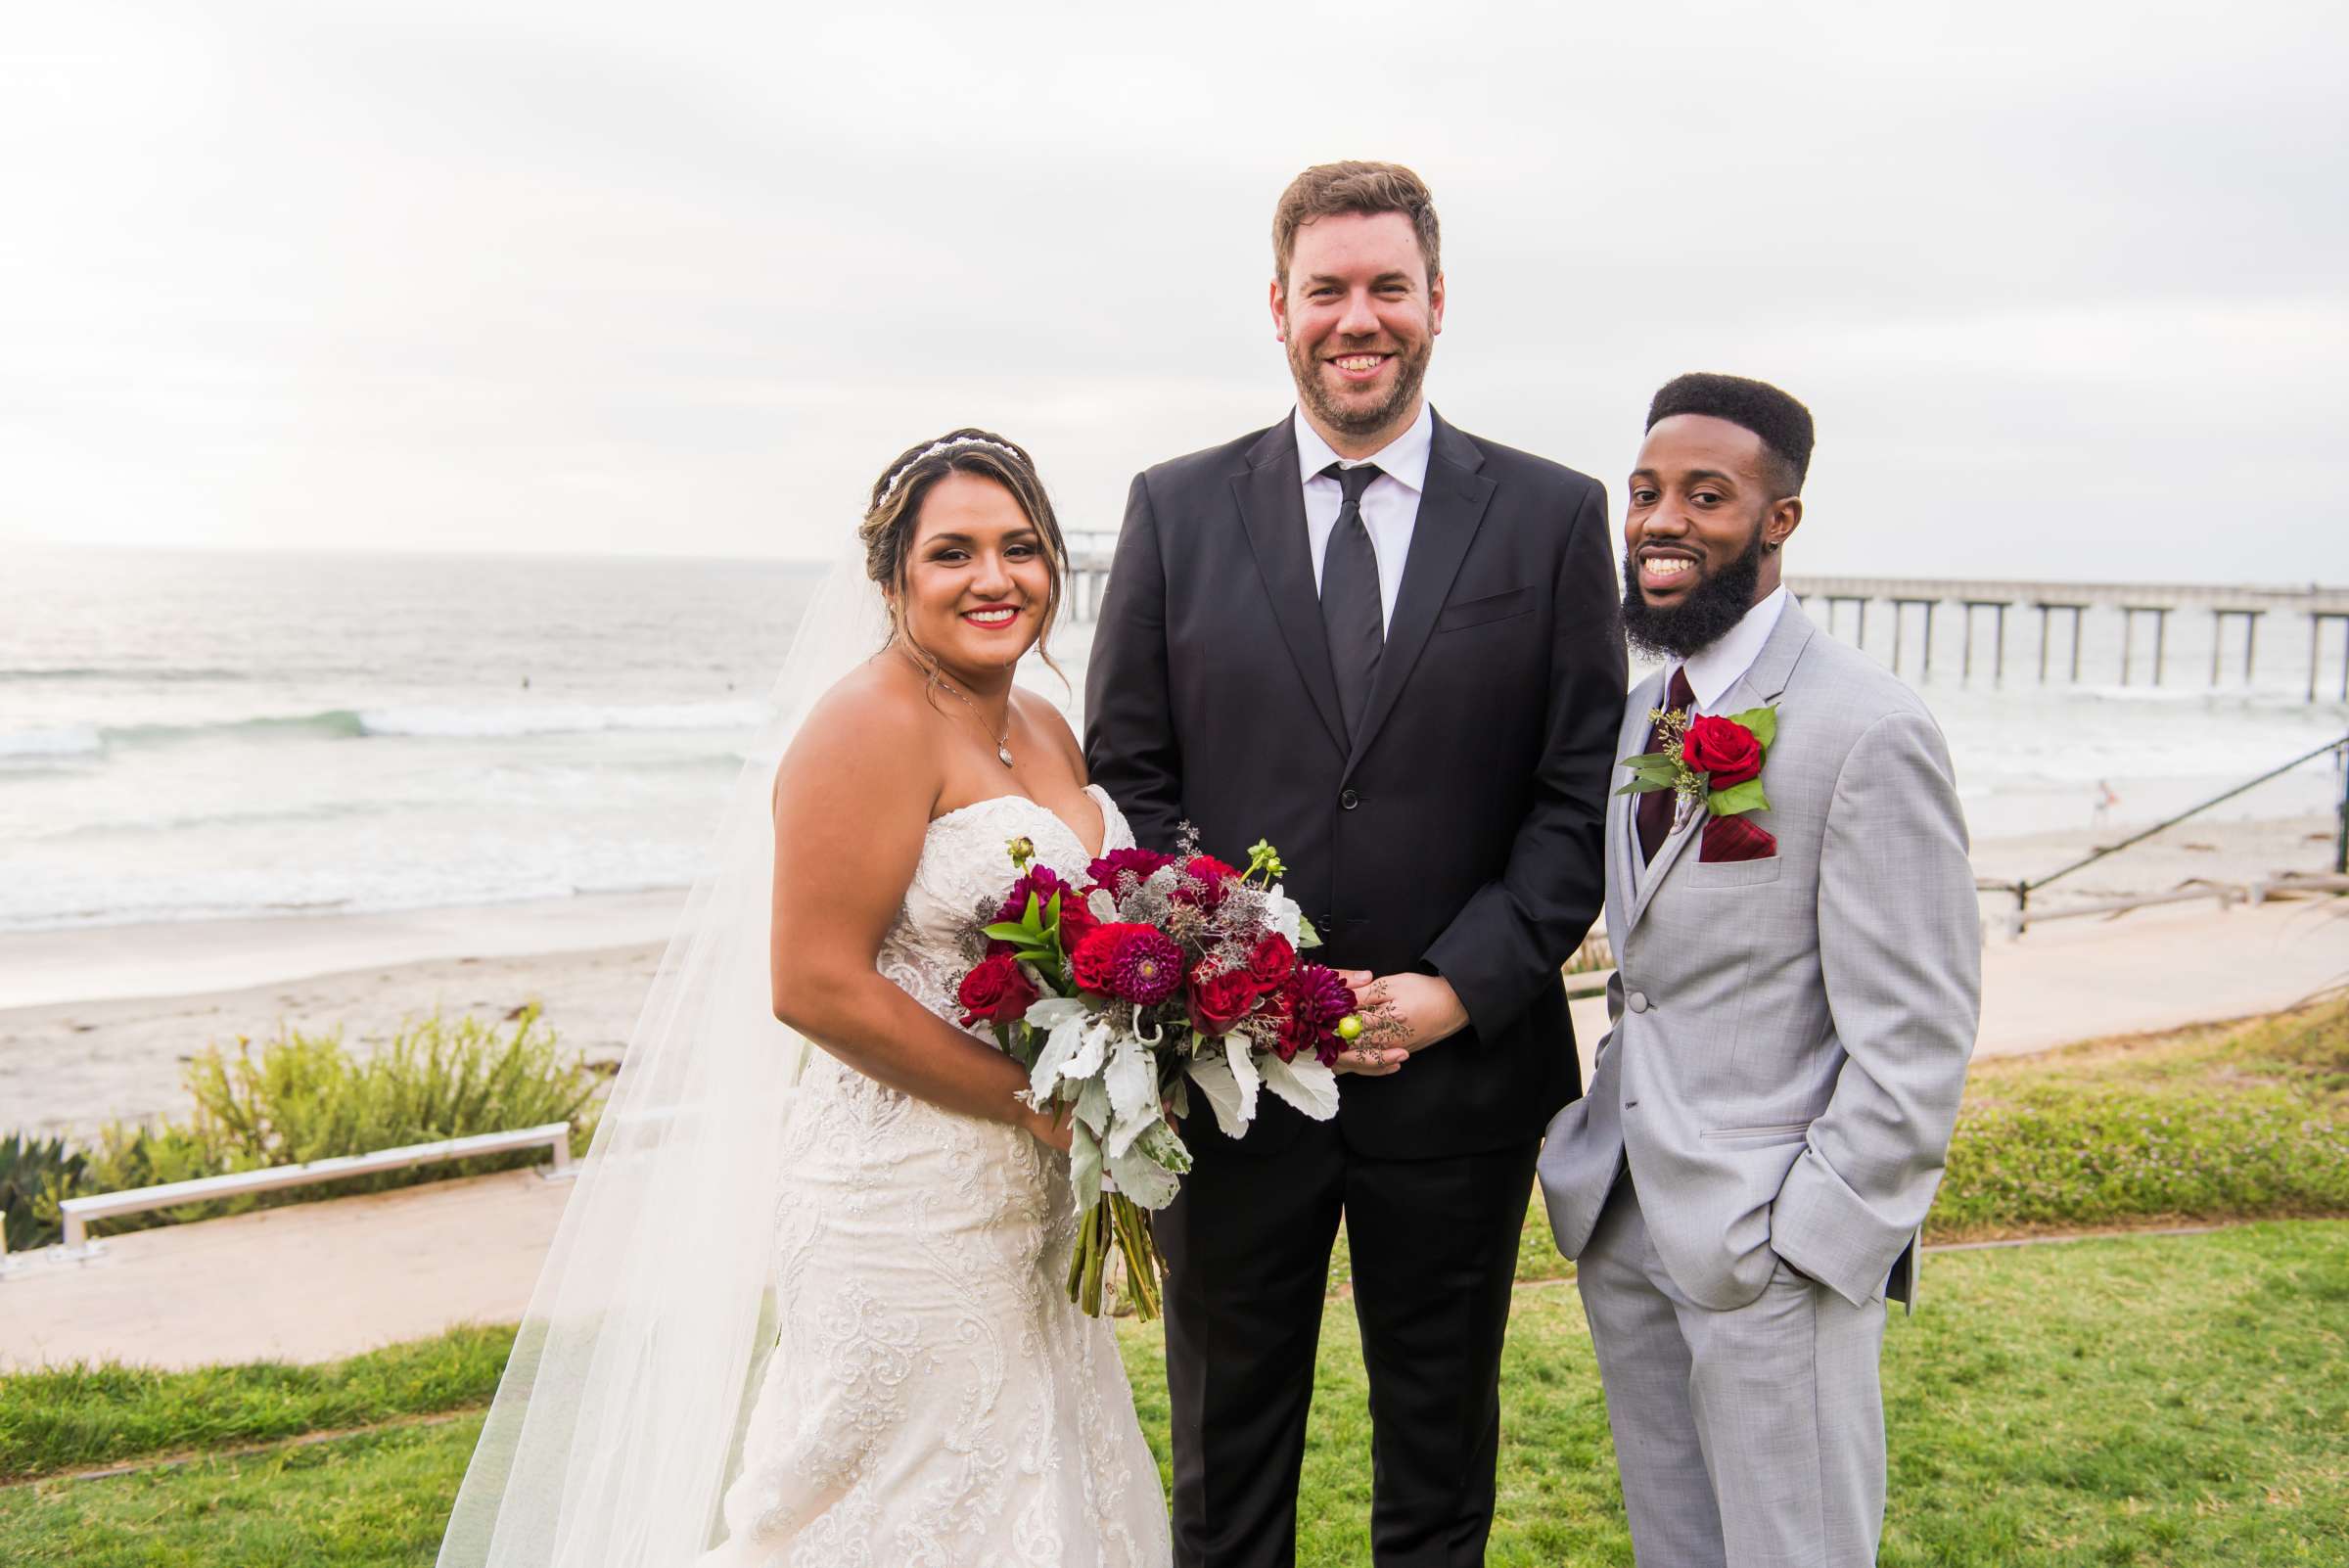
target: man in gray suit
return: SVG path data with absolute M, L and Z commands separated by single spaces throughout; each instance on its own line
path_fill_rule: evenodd
M 1942 736 L 1921 701 L 1880 667 L 1819 632 L 1780 584 L 1781 549 L 1800 521 L 1813 422 L 1801 403 L 1774 388 L 1738 378 L 1693 374 L 1659 391 L 1628 493 L 1625 619 L 1634 645 L 1667 664 L 1631 693 L 1617 757 L 1659 753 L 1686 733 L 1681 761 L 1704 777 L 1650 763 L 1646 773 L 1692 786 L 1613 796 L 1607 825 L 1607 928 L 1619 968 L 1607 991 L 1612 1021 L 1588 1093 L 1551 1122 L 1538 1171 L 1559 1249 L 1579 1262 L 1579 1280 L 1606 1392 L 1636 1557 L 1643 1568 L 1855 1568 L 1874 1562 L 1884 1507 L 1885 1458 L 1878 1364 L 1887 1294 L 1913 1302 L 1914 1243 L 1942 1171 L 1978 1018 L 1980 928 L 1964 827 Z

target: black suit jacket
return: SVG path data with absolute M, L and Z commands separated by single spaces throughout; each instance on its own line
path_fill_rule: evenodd
M 1286 885 L 1325 939 L 1312 958 L 1339 967 L 1441 974 L 1462 998 L 1471 1026 L 1385 1078 L 1344 1079 L 1340 1128 L 1349 1146 L 1384 1159 L 1460 1154 L 1533 1140 L 1579 1088 L 1579 1069 L 1559 970 L 1602 906 L 1605 796 L 1627 685 L 1602 485 L 1560 465 L 1462 434 L 1437 416 L 1422 500 L 1361 735 L 1347 745 L 1313 579 L 1292 422 L 1152 468 L 1134 480 L 1093 647 L 1086 690 L 1088 765 L 1148 847 L 1170 848 L 1182 821 L 1194 824 L 1206 852 L 1237 864 L 1257 838 L 1270 839 L 1288 865 Z M 1295 1113 L 1266 1095 L 1242 1151 L 1276 1152 L 1294 1137 Z M 1206 1118 L 1192 1118 L 1185 1137 L 1221 1139 Z

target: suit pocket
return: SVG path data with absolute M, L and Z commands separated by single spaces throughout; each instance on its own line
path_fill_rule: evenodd
M 1711 1129 L 1699 1130 L 1700 1139 L 1756 1142 L 1789 1142 L 1805 1137 L 1813 1122 L 1807 1121 L 1740 1128 Z
M 1534 590 L 1530 587 L 1522 587 L 1501 593 L 1446 606 L 1440 613 L 1434 630 L 1439 633 L 1486 623 L 1526 614 L 1534 608 Z
M 1675 867 L 1674 879 L 1692 889 L 1727 890 L 1759 886 L 1778 880 L 1783 858 L 1775 855 L 1758 859 L 1709 862 L 1700 860 Z

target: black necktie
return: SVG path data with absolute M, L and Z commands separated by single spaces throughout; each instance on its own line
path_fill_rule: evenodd
M 1636 797 L 1635 821 L 1643 864 L 1652 862 L 1654 855 L 1669 836 L 1674 814 L 1676 792 L 1664 789 L 1642 793 Z M 1674 671 L 1664 706 L 1667 711 L 1687 711 L 1693 707 L 1693 694 L 1683 667 Z M 1661 725 L 1651 725 L 1644 751 L 1653 754 L 1661 749 Z
M 1343 489 L 1343 501 L 1325 550 L 1320 590 L 1320 602 L 1326 637 L 1336 678 L 1341 715 L 1350 743 L 1358 733 L 1383 651 L 1384 621 L 1377 556 L 1360 511 L 1361 495 L 1382 471 L 1374 463 L 1349 467 L 1333 462 L 1320 475 L 1337 479 Z

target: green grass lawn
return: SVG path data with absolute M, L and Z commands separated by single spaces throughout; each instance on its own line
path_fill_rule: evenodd
M 1888 1329 L 1885 1377 L 1892 1453 L 1891 1511 L 1883 1561 L 1892 1568 L 2140 1564 L 2184 1568 L 2349 1563 L 2349 1222 L 2270 1222 L 2199 1237 L 2142 1237 L 1943 1255 L 1930 1261 L 1926 1311 Z M 0 1561 L 84 1568 L 428 1564 L 480 1424 L 478 1409 L 438 1424 L 404 1426 L 98 1480 L 49 1479 L 0 1487 Z M 493 1371 L 474 1340 L 432 1343 L 307 1373 L 253 1368 L 155 1376 L 144 1385 L 40 1384 L 49 1424 L 28 1422 L 32 1379 L 0 1381 L 0 1471 L 23 1475 L 40 1456 L 173 1446 L 166 1412 L 215 1406 L 244 1414 L 214 1423 L 209 1443 L 371 1411 L 478 1404 Z M 1596 1370 L 1572 1286 L 1550 1283 L 1520 1290 L 1504 1366 L 1504 1435 L 1493 1564 L 1630 1564 Z M 1368 1418 L 1350 1304 L 1342 1295 L 1329 1303 L 1304 1487 L 1301 1562 L 1319 1565 L 1366 1563 Z M 1145 1429 L 1160 1443 L 1167 1418 L 1159 1333 L 1128 1322 L 1120 1331 Z M 112 1420 L 116 1405 L 147 1416 Z

